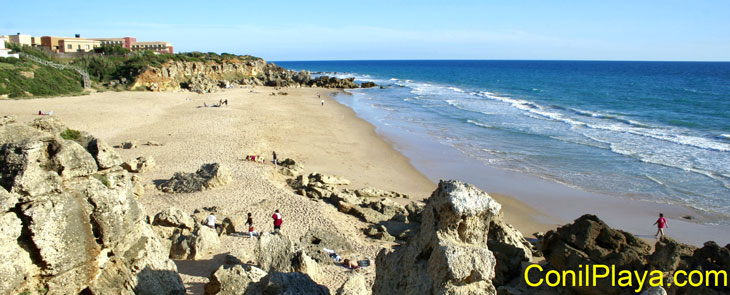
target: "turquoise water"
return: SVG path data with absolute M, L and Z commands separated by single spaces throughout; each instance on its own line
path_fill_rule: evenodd
M 347 90 L 353 95 L 337 97 L 338 101 L 350 107 L 381 130 L 396 130 L 419 135 L 461 152 L 468 158 L 488 166 L 522 172 L 591 192 L 686 206 L 706 212 L 708 222 L 730 224 L 730 63 L 656 62 L 530 61 L 315 61 L 309 62 L 276 62 L 281 66 L 296 70 L 302 69 L 340 77 L 354 77 L 361 81 L 373 81 L 386 88 Z

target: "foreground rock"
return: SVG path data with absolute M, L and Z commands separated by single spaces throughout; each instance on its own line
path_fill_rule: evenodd
M 646 268 L 646 258 L 650 253 L 651 247 L 631 234 L 611 228 L 594 215 L 583 215 L 572 224 L 563 226 L 553 231 L 549 231 L 541 241 L 540 247 L 547 261 L 558 271 L 567 270 L 577 270 L 580 266 L 597 264 L 616 265 L 616 271 L 626 270 L 643 272 Z M 580 294 L 597 294 L 598 290 L 603 294 L 630 294 L 634 290 L 630 288 L 622 288 L 611 285 L 611 280 L 598 280 L 598 286 L 587 287 L 583 286 L 569 286 L 570 289 Z
M 0 128 L 0 227 L 0 255 L 3 278 L 0 282 L 0 293 L 9 295 L 46 289 L 48 294 L 184 294 L 185 290 L 174 263 L 167 258 L 166 251 L 155 233 L 147 223 L 144 208 L 133 198 L 133 186 L 128 173 L 114 164 L 119 157 L 100 140 L 84 134 L 74 140 L 64 140 L 55 131 L 66 128 L 53 117 L 44 117 L 33 122 L 32 126 L 55 126 L 38 129 L 23 124 L 7 123 Z
M 485 193 L 470 185 L 455 181 L 441 181 L 437 189 L 428 200 L 423 213 L 420 232 L 408 240 L 407 244 L 392 252 L 383 249 L 376 258 L 377 272 L 372 294 L 497 294 L 493 281 L 496 275 L 495 264 L 506 264 L 506 269 L 501 270 L 500 275 L 505 276 L 514 271 L 509 261 L 498 261 L 487 246 L 487 237 L 493 225 L 502 224 L 501 205 Z M 507 244 L 514 243 L 512 247 L 517 249 L 522 247 L 522 241 L 500 241 L 505 248 Z M 522 238 L 519 232 L 501 234 Z M 512 228 L 503 228 L 504 232 Z
M 164 192 L 173 193 L 188 193 L 200 191 L 224 185 L 231 181 L 232 177 L 230 171 L 226 168 L 217 163 L 203 164 L 196 173 L 186 173 L 178 172 L 170 179 L 158 185 L 158 189 Z

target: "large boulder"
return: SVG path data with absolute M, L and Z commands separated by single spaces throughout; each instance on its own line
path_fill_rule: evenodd
M 329 295 L 330 293 L 329 289 L 325 286 L 319 285 L 308 276 L 298 272 L 292 272 L 286 273 L 275 271 L 271 271 L 268 275 L 261 279 L 258 283 L 250 285 L 244 294 L 251 295 L 261 294 L 274 295 Z
M 296 251 L 294 243 L 285 235 L 281 234 L 262 233 L 259 237 L 257 246 L 254 251 L 259 267 L 267 272 L 273 270 L 284 272 L 289 272 L 292 268 L 292 259 Z
M 337 290 L 336 295 L 366 295 L 370 294 L 365 279 L 360 273 L 354 272 L 348 278 L 342 286 Z
M 139 158 L 122 163 L 121 167 L 130 172 L 137 173 L 141 173 L 146 172 L 156 167 L 155 159 L 149 156 L 146 157 L 144 156 L 137 157 Z
M 492 222 L 501 222 L 501 205 L 484 192 L 468 184 L 453 180 L 440 182 L 438 187 L 427 201 L 419 233 L 408 240 L 408 243 L 392 252 L 381 250 L 376 259 L 377 272 L 372 294 L 496 294 L 496 289 L 492 282 L 495 277 L 495 266 L 499 263 L 487 246 L 487 239 Z
M 337 233 L 320 227 L 310 229 L 305 235 L 300 238 L 300 246 L 305 253 L 319 264 L 332 264 L 334 261 L 324 249 L 325 248 L 333 250 L 343 255 L 353 253 L 353 248 L 351 243 L 346 236 Z
M 195 222 L 191 216 L 185 213 L 181 210 L 174 207 L 170 207 L 166 209 L 161 211 L 155 215 L 152 224 L 156 226 L 160 226 L 178 228 L 184 229 L 193 230 L 195 225 Z
M 249 285 L 260 282 L 259 281 L 268 274 L 257 267 L 241 264 L 235 264 L 231 266 L 222 265 L 211 275 L 209 282 L 205 284 L 205 294 L 208 295 L 218 294 L 223 295 L 231 295 L 244 294 Z
M 226 184 L 232 180 L 231 172 L 226 168 L 217 163 L 203 164 L 196 173 L 186 173 L 178 172 L 170 179 L 158 185 L 158 189 L 164 192 L 173 193 L 187 193 L 201 191 L 205 189 L 209 189 Z
M 28 125 L 13 123 L 0 127 L 0 202 L 3 209 L 0 213 L 0 248 L 1 270 L 4 274 L 0 284 L 0 293 L 9 294 L 46 290 L 47 294 L 183 294 L 185 290 L 174 263 L 167 258 L 167 251 L 146 220 L 146 213 L 142 205 L 135 200 L 130 176 L 125 171 L 99 164 L 98 159 L 80 140 L 65 140 L 56 131 L 68 129 L 57 121 L 44 120 Z
M 571 270 L 576 270 L 583 266 L 599 264 L 616 266 L 616 273 L 625 270 L 642 272 L 646 270 L 646 257 L 650 255 L 651 246 L 645 243 L 629 233 L 611 228 L 594 215 L 583 215 L 572 223 L 548 232 L 540 242 L 540 247 L 546 259 L 556 271 Z M 611 285 L 611 280 L 598 280 L 598 286 L 568 286 L 568 288 L 579 294 L 634 294 L 636 287 L 623 288 Z

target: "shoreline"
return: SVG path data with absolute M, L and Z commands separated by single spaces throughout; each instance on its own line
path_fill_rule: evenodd
M 505 216 L 509 222 L 515 224 L 525 237 L 532 238 L 532 234 L 538 231 L 546 231 L 569 223 L 585 214 L 595 214 L 613 228 L 627 231 L 653 245 L 656 228 L 653 224 L 660 213 L 664 213 L 669 225 L 667 236 L 683 243 L 700 246 L 705 242 L 711 240 L 723 245 L 730 243 L 730 226 L 701 223 L 684 219 L 683 216 L 697 216 L 697 211 L 684 206 L 632 199 L 586 191 L 560 183 L 548 180 L 524 173 L 496 168 L 475 161 L 457 150 L 435 142 L 424 136 L 401 131 L 388 130 L 382 126 L 376 126 L 377 132 L 397 150 L 409 159 L 418 170 L 434 182 L 440 179 L 456 179 L 473 184 L 502 202 L 510 202 L 521 206 L 505 206 Z M 509 216 L 513 214 L 524 214 L 518 218 Z

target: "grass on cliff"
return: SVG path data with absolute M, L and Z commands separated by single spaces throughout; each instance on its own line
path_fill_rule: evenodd
M 81 77 L 78 73 L 70 69 L 62 70 L 43 65 L 38 64 L 21 57 L 20 59 L 14 58 L 0 58 L 0 95 L 6 95 L 10 98 L 15 98 L 35 96 L 46 96 L 69 95 L 79 94 L 83 92 Z
M 77 141 L 81 139 L 82 135 L 80 131 L 66 128 L 67 129 L 60 133 L 60 135 L 63 139 Z

